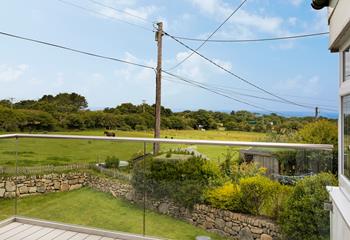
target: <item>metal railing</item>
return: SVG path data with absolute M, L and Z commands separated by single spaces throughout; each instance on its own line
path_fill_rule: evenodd
M 224 146 L 251 147 L 258 147 L 275 148 L 298 149 L 328 150 L 332 150 L 334 145 L 328 144 L 310 144 L 288 143 L 259 142 L 232 141 L 223 141 L 201 140 L 177 139 L 151 138 L 142 138 L 120 137 L 109 137 L 93 136 L 71 135 L 62 135 L 40 134 L 6 134 L 4 135 L 0 135 L 0 139 L 9 139 L 13 138 L 17 139 L 24 138 L 47 139 L 60 139 L 83 140 L 91 140 L 114 141 L 139 142 L 148 143 L 154 143 L 177 144 L 185 144 L 208 145 Z
M 310 144 L 288 143 L 260 142 L 231 141 L 196 140 L 189 139 L 147 138 L 118 137 L 93 136 L 71 135 L 43 134 L 5 134 L 0 136 L 0 140 L 10 139 L 15 139 L 15 150 L 13 154 L 15 159 L 15 177 L 18 177 L 20 173 L 18 170 L 19 154 L 19 139 L 41 139 L 76 140 L 99 141 L 126 142 L 144 143 L 139 146 L 143 153 L 142 152 L 143 159 L 146 159 L 147 153 L 146 145 L 149 144 L 158 143 L 174 145 L 202 145 L 213 146 L 236 147 L 249 147 L 262 148 L 287 149 L 291 149 L 303 151 L 311 150 L 314 151 L 333 151 L 333 145 L 327 144 Z M 146 192 L 144 192 L 143 213 L 143 234 L 145 237 L 146 231 L 146 224 L 145 220 L 147 203 L 146 202 Z M 18 197 L 16 193 L 15 200 L 15 215 L 18 215 Z M 145 167 L 145 161 L 143 161 L 143 167 Z M 18 191 L 17 184 L 16 186 L 16 192 Z

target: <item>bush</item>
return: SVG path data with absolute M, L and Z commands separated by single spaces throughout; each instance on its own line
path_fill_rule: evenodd
M 291 187 L 282 185 L 263 176 L 254 176 L 256 177 L 242 178 L 239 184 L 228 182 L 221 186 L 206 191 L 204 195 L 206 202 L 217 208 L 229 210 L 237 212 L 250 213 L 250 214 L 267 216 L 275 219 L 278 218 L 291 192 Z
M 210 162 L 204 159 L 197 157 L 192 157 L 186 160 L 182 159 L 159 159 L 150 157 L 146 157 L 146 162 L 140 161 L 134 165 L 132 183 L 137 192 L 141 192 L 146 191 L 149 196 L 160 199 L 163 198 L 170 198 L 176 202 L 187 207 L 191 207 L 195 204 L 203 201 L 202 195 L 205 190 L 213 184 L 220 176 L 218 168 Z M 147 181 L 144 189 L 143 180 Z
M 205 201 L 211 205 L 217 208 L 229 210 L 234 211 L 240 211 L 241 204 L 241 193 L 239 185 L 231 183 L 232 182 L 227 182 L 222 186 L 209 190 L 205 193 Z
M 255 163 L 254 162 L 250 163 L 243 162 L 245 163 L 238 164 L 234 164 L 231 169 L 231 177 L 232 181 L 237 182 L 242 178 L 245 178 L 257 176 L 261 176 L 265 174 L 266 172 L 266 168 L 260 167 Z
M 114 156 L 110 157 L 111 156 L 108 156 L 105 161 L 106 168 L 119 168 L 119 164 L 120 162 L 119 158 L 118 158 Z
M 265 202 L 262 210 L 262 214 L 270 217 L 276 219 L 278 219 L 283 211 L 285 206 L 286 206 L 286 202 L 289 198 L 292 192 L 293 188 L 293 187 L 280 184 L 274 184 L 274 185 L 269 197 L 267 198 Z
M 290 197 L 286 203 L 286 205 L 279 219 L 282 232 L 291 240 L 297 240 L 301 239 L 306 240 L 320 240 L 329 238 L 329 213 L 323 209 L 323 203 L 328 200 L 328 194 L 325 187 L 331 185 L 336 185 L 337 181 L 334 175 L 327 173 L 322 173 L 314 176 L 307 177 L 302 180 L 298 181 Z
M 254 177 L 244 178 L 240 180 L 241 198 L 242 206 L 242 211 L 248 213 L 256 215 L 262 215 L 263 213 L 262 209 L 270 202 L 274 195 L 273 193 L 278 191 L 279 187 L 279 183 L 269 179 L 269 178 L 262 176 L 256 176 Z

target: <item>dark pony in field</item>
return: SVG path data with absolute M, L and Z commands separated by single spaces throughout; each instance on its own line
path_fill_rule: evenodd
M 113 132 L 105 131 L 104 134 L 105 136 L 110 137 L 115 137 L 115 133 Z

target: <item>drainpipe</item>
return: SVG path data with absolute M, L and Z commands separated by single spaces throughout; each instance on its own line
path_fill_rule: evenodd
M 311 5 L 314 9 L 319 10 L 325 7 L 328 7 L 329 5 L 329 0 L 312 0 L 312 1 Z

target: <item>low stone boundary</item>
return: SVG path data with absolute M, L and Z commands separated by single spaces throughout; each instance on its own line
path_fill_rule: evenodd
M 230 211 L 218 209 L 205 205 L 195 205 L 192 210 L 180 206 L 167 199 L 158 200 L 147 197 L 146 205 L 147 209 L 151 210 L 180 219 L 207 230 L 232 239 L 249 240 L 267 240 L 280 239 L 279 229 L 276 223 L 271 220 L 266 218 L 236 213 Z M 16 177 L 0 178 L 0 198 L 12 198 L 16 196 L 16 180 L 17 182 L 17 196 L 21 197 L 53 192 L 68 191 L 80 188 L 84 186 L 88 186 L 96 190 L 112 194 L 115 198 L 121 198 L 134 203 L 141 205 L 143 204 L 143 195 L 135 192 L 131 184 L 117 180 L 108 178 L 104 178 L 86 173 L 69 173 L 67 174 L 51 174 L 39 176 L 21 176 L 16 179 Z
M 149 198 L 147 198 L 146 205 L 147 209 L 148 209 L 186 221 L 194 225 L 226 237 L 243 240 L 267 240 L 280 239 L 280 234 L 278 226 L 276 223 L 269 219 L 245 214 L 236 213 L 226 210 L 217 209 L 206 205 L 195 205 L 192 210 L 182 207 L 167 199 L 158 200 Z M 111 193 L 114 197 L 123 199 L 134 202 L 140 205 L 143 205 L 143 196 L 139 194 L 136 194 L 133 188 L 130 184 L 121 182 L 117 180 L 102 178 L 94 176 L 90 176 L 88 186 L 97 190 Z
M 33 176 L 21 176 L 17 177 L 0 178 L 0 198 L 14 198 L 17 191 L 17 196 L 22 197 L 32 195 L 54 192 L 68 191 L 81 188 L 87 184 L 88 175 L 84 173 L 70 173 L 66 174 L 52 174 Z M 16 186 L 16 181 L 17 183 L 17 189 Z

